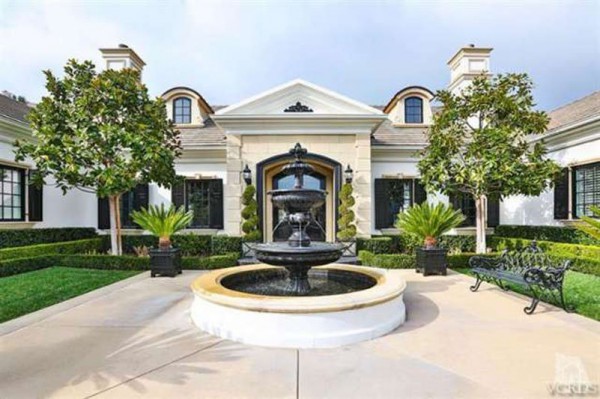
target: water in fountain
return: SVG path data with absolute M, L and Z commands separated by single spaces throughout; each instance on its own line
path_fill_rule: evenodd
M 269 192 L 273 205 L 285 213 L 284 219 L 292 228 L 293 232 L 287 242 L 258 244 L 254 246 L 257 260 L 265 264 L 284 267 L 288 272 L 278 269 L 241 273 L 223 281 L 224 286 L 234 290 L 265 295 L 304 296 L 341 294 L 368 288 L 376 284 L 375 280 L 350 272 L 342 273 L 324 270 L 311 270 L 312 267 L 324 265 L 337 261 L 341 256 L 344 248 L 344 244 L 322 242 L 312 243 L 306 231 L 306 227 L 315 222 L 312 213 L 314 209 L 322 205 L 326 201 L 327 191 L 304 188 L 304 175 L 313 171 L 313 167 L 302 160 L 307 152 L 299 143 L 289 151 L 295 159 L 283 167 L 282 171 L 295 177 L 294 188 L 273 190 Z

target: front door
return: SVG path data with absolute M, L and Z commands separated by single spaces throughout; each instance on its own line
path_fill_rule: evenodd
M 314 221 L 308 226 L 306 230 L 312 241 L 326 241 L 326 205 L 325 204 L 313 210 L 313 217 Z M 291 227 L 286 222 L 280 223 L 284 215 L 284 211 L 273 207 L 273 241 L 286 241 L 292 233 Z M 326 190 L 326 177 L 322 174 L 318 172 L 313 172 L 312 174 L 304 176 L 304 187 L 310 189 L 317 189 Z M 272 185 L 273 189 L 290 189 L 294 187 L 294 176 L 280 173 L 273 176 Z

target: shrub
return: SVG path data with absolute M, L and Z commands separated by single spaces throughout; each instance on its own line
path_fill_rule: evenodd
M 242 254 L 242 237 L 237 236 L 213 235 L 211 242 L 211 255 L 224 255 L 230 253 L 236 253 L 240 255 Z
M 476 237 L 469 235 L 445 235 L 440 238 L 439 246 L 446 249 L 451 253 L 475 252 L 476 248 Z
M 38 257 L 20 258 L 3 261 L 0 264 L 0 277 L 4 277 L 50 267 L 54 265 L 54 256 L 36 256 Z
M 600 207 L 592 206 L 590 209 L 593 214 L 596 217 L 594 218 L 587 216 L 581 216 L 582 222 L 580 225 L 576 226 L 577 229 L 584 232 L 594 239 L 600 241 Z
M 464 215 L 458 210 L 454 210 L 451 206 L 440 203 L 433 205 L 426 202 L 421 204 L 415 204 L 407 210 L 400 213 L 395 226 L 404 232 L 418 237 L 424 243 L 426 248 L 432 248 L 436 246 L 438 240 L 443 234 L 460 225 L 465 219 Z
M 357 251 L 365 250 L 371 252 L 375 254 L 387 254 L 392 253 L 392 249 L 393 241 L 391 237 L 383 236 L 381 237 L 365 238 L 361 238 L 357 239 Z
M 239 253 L 228 253 L 230 254 L 219 255 L 215 255 L 208 257 L 184 257 L 182 260 L 182 268 L 184 269 L 209 270 L 230 267 L 237 266 L 237 262 L 239 257 Z
M 194 212 L 185 210 L 185 206 L 177 207 L 174 204 L 167 208 L 162 202 L 160 206 L 156 205 L 151 205 L 147 208 L 143 208 L 138 211 L 132 211 L 131 216 L 133 221 L 145 230 L 158 237 L 158 247 L 162 249 L 167 249 L 171 247 L 171 237 L 176 233 L 186 228 L 192 221 Z
M 100 252 L 103 248 L 103 239 L 99 237 L 88 239 L 75 241 L 45 244 L 41 244 L 21 247 L 0 249 L 0 261 L 2 264 L 7 260 L 21 258 L 29 258 L 39 256 L 47 256 L 55 254 L 73 254 L 95 252 Z
M 7 248 L 18 247 L 49 243 L 72 241 L 92 238 L 97 236 L 95 228 L 42 228 L 38 229 L 0 230 L 0 248 Z
M 254 185 L 248 185 L 243 192 L 241 201 L 244 206 L 241 212 L 241 215 L 244 220 L 242 224 L 242 230 L 244 233 L 244 240 L 248 242 L 257 242 L 263 237 L 258 227 L 259 223 L 259 220 L 257 212 L 258 208 L 257 202 L 255 198 L 256 189 Z
M 339 230 L 337 234 L 337 238 L 342 241 L 347 241 L 353 239 L 356 235 L 357 228 L 354 223 L 355 219 L 355 215 L 352 209 L 355 203 L 355 200 L 353 196 L 353 186 L 349 183 L 345 183 L 342 187 L 339 194 L 340 198 L 338 226 Z
M 572 227 L 550 226 L 530 226 L 508 225 L 501 225 L 495 228 L 495 235 L 503 237 L 518 238 L 533 240 L 560 242 L 566 243 L 590 245 L 600 245 L 600 240 L 596 240 L 589 236 L 584 232 Z
M 211 253 L 211 249 L 212 235 L 199 235 L 191 233 L 187 234 L 177 234 L 171 237 L 173 246 L 181 249 L 183 256 L 209 256 Z M 157 238 L 151 235 L 123 235 L 122 240 L 123 254 L 134 254 L 135 252 L 134 248 L 144 246 L 150 248 L 156 247 L 158 243 Z M 108 249 L 110 237 L 108 236 L 103 236 L 106 241 L 105 248 Z
M 416 260 L 413 255 L 403 254 L 377 254 L 364 250 L 360 250 L 357 258 L 360 260 L 362 265 L 369 266 L 391 269 L 410 269 L 416 267 Z

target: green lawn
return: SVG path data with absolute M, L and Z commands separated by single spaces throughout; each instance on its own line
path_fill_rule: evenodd
M 44 269 L 7 277 L 0 278 L 0 323 L 55 304 L 140 273 L 139 271 L 98 270 L 61 267 L 53 267 Z
M 600 321 L 600 277 L 572 271 L 568 271 L 565 278 L 564 285 L 564 292 L 567 306 L 575 312 L 587 317 Z M 506 284 L 511 290 L 523 294 L 530 296 L 526 288 L 512 284 Z M 454 268 L 453 270 L 465 274 L 472 275 L 469 268 Z M 550 300 L 546 297 L 546 301 L 554 304 L 560 306 L 559 304 Z

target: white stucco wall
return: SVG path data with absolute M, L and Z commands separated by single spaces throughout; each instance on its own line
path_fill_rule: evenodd
M 555 220 L 553 215 L 554 205 L 554 194 L 553 190 L 549 190 L 537 197 L 516 196 L 507 198 L 501 203 L 500 212 L 500 224 L 526 225 L 563 225 L 562 221 Z M 586 143 L 585 143 L 553 151 L 548 153 L 548 157 L 554 160 L 563 167 L 570 166 L 574 166 L 600 160 L 600 138 Z

